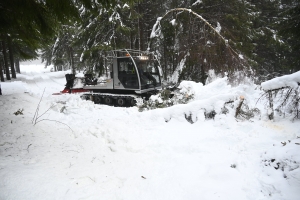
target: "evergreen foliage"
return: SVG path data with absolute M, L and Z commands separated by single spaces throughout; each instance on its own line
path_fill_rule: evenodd
M 178 90 L 172 91 L 169 89 L 163 89 L 165 90 L 161 90 L 157 95 L 152 95 L 149 100 L 145 101 L 140 102 L 142 103 L 137 104 L 138 107 L 140 112 L 143 111 L 147 110 L 151 110 L 159 108 L 164 108 L 179 104 L 185 104 L 187 103 L 194 98 L 194 94 L 190 91 L 184 91 Z
M 279 31 L 279 33 L 283 38 L 283 39 L 288 45 L 285 52 L 283 52 L 286 59 L 290 61 L 288 63 L 287 61 L 287 66 L 286 68 L 292 72 L 295 72 L 300 70 L 300 57 L 299 59 L 300 51 L 300 2 L 298 1 L 287 1 L 284 5 L 283 3 L 283 8 L 281 12 L 280 13 L 280 19 L 277 27 Z
M 3 52 L 7 52 L 6 46 L 8 41 L 10 49 L 14 49 L 14 55 L 18 58 L 16 60 L 32 58 L 36 58 L 38 49 L 49 49 L 49 44 L 51 47 L 51 41 L 58 36 L 62 35 L 60 31 L 62 27 L 81 21 L 79 10 L 80 7 L 91 12 L 96 12 L 95 8 L 101 7 L 106 8 L 110 8 L 118 4 L 118 0 L 102 0 L 98 1 L 82 0 L 63 0 L 65 1 L 57 0 L 45 0 L 41 1 L 37 0 L 8 0 L 10 1 L 2 0 L 0 2 L 0 40 L 2 43 Z M 72 67 L 74 66 L 73 55 L 73 48 L 69 48 L 67 54 Z M 1 68 L 10 68 L 14 70 L 13 61 L 10 67 L 6 61 L 0 64 Z M 5 58 L 6 54 L 2 53 L 1 58 Z M 64 55 L 57 55 L 63 60 Z M 49 64 L 49 56 L 43 56 L 48 58 L 47 64 Z M 10 79 L 8 72 L 7 74 L 7 79 Z M 71 29 L 79 27 L 75 25 Z
M 107 73 L 107 67 L 103 58 L 106 50 L 123 48 L 155 51 L 162 66 L 165 82 L 175 82 L 183 80 L 193 80 L 205 84 L 208 71 L 212 69 L 223 76 L 226 72 L 231 79 L 236 79 L 236 73 L 245 76 L 256 72 L 258 82 L 283 74 L 291 73 L 300 69 L 299 50 L 300 52 L 299 2 L 295 0 L 193 0 L 142 1 L 134 0 L 100 0 L 96 1 L 84 0 L 75 1 L 71 0 L 45 0 L 41 1 L 35 0 L 0 0 L 0 33 L 1 47 L 10 47 L 0 52 L 14 52 L 12 56 L 17 60 L 31 59 L 37 57 L 37 49 L 41 49 L 43 59 L 46 65 L 53 64 L 56 70 L 70 69 L 74 70 L 83 70 L 100 75 Z M 162 17 L 173 8 L 185 8 L 190 9 L 207 20 L 214 30 L 190 12 L 180 10 L 169 13 L 160 23 L 160 35 L 155 38 L 151 37 L 152 29 L 158 17 Z M 0 66 L 4 69 L 12 65 L 1 61 Z M 224 39 L 219 37 L 217 33 L 221 34 Z M 0 57 L 4 60 L 4 53 Z M 252 71 L 247 67 L 252 66 Z M 223 39 L 227 40 L 225 44 Z

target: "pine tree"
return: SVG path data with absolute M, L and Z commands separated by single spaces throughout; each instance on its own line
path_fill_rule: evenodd
M 288 59 L 287 60 L 289 61 L 287 65 L 290 73 L 300 70 L 300 57 L 299 59 L 300 51 L 300 5 L 299 1 L 291 0 L 287 0 L 282 3 L 281 8 L 282 6 L 282 11 L 280 12 L 279 19 L 280 19 L 278 24 L 279 34 L 283 37 L 284 43 L 285 41 L 288 45 L 287 52 L 286 50 L 285 55 Z
M 17 40 L 19 45 L 21 44 L 26 46 L 26 48 L 31 48 L 35 51 L 50 42 L 62 25 L 66 24 L 70 24 L 71 21 L 79 20 L 80 13 L 77 6 L 80 5 L 89 10 L 92 10 L 95 5 L 107 8 L 117 5 L 118 0 L 103 0 L 99 1 L 81 0 L 77 1 L 69 0 L 47 0 L 43 1 L 33 0 L 10 0 L 8 1 L 0 0 L 0 39 L 5 46 L 7 36 L 11 37 L 12 41 Z M 69 53 L 72 54 L 73 50 L 69 48 Z M 21 55 L 23 52 L 17 52 L 16 55 Z M 12 47 L 17 51 L 18 48 L 14 48 L 12 43 L 11 49 Z
M 99 76 L 105 72 L 107 73 L 107 69 L 104 65 L 104 60 L 105 51 L 113 49 L 124 48 L 130 48 L 132 44 L 131 37 L 134 32 L 132 19 L 136 17 L 129 6 L 126 4 L 116 4 L 115 7 L 111 7 L 107 9 L 100 6 L 95 5 L 92 10 L 80 9 L 80 14 L 81 22 L 68 27 L 68 32 L 72 31 L 72 34 L 67 33 L 65 28 L 62 30 L 55 44 L 50 47 L 51 51 L 48 51 L 46 47 L 42 56 L 48 60 L 48 65 L 51 61 L 55 65 L 60 64 L 64 65 L 66 60 L 66 55 L 68 55 L 67 50 L 72 48 L 75 53 L 73 59 L 77 69 L 84 69 L 86 73 L 92 73 L 96 72 Z M 68 44 L 68 49 L 64 46 Z
M 247 6 L 243 2 L 237 1 L 224 2 L 222 1 L 201 1 L 201 3 L 193 3 L 191 11 L 187 9 L 173 9 L 173 13 L 164 16 L 164 20 L 160 22 L 162 35 L 158 37 L 155 45 L 160 51 L 162 55 L 162 63 L 164 63 L 164 70 L 165 76 L 170 76 L 173 72 L 180 73 L 179 80 L 191 80 L 205 82 L 207 75 L 208 69 L 214 69 L 219 73 L 229 72 L 233 76 L 236 70 L 245 70 L 244 62 L 239 52 L 247 51 L 250 52 L 253 47 L 248 39 L 250 34 L 250 23 L 246 23 L 242 24 L 242 21 L 248 17 L 243 15 L 243 9 Z M 170 1 L 170 5 L 181 6 L 183 1 Z M 186 62 L 183 69 L 175 69 L 181 65 L 182 61 Z M 199 14 L 209 22 L 206 22 L 195 14 L 192 11 Z M 221 35 L 224 35 L 227 40 Z M 185 5 L 189 5 L 187 2 Z

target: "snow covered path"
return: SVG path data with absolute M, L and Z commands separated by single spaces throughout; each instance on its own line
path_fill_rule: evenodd
M 0 199 L 111 199 L 126 199 L 130 200 L 153 199 L 191 200 L 196 199 L 278 199 L 297 200 L 300 195 L 300 138 L 299 121 L 292 122 L 284 118 L 273 122 L 263 118 L 250 121 L 236 121 L 231 110 L 227 115 L 217 114 L 214 120 L 200 119 L 192 125 L 184 118 L 184 110 L 190 109 L 190 105 L 180 105 L 169 108 L 138 113 L 138 108 L 120 108 L 94 104 L 88 101 L 83 101 L 76 95 L 51 96 L 51 93 L 61 90 L 64 83 L 63 75 L 49 73 L 38 76 L 43 78 L 34 78 L 31 83 L 28 76 L 18 78 L 23 81 L 2 84 L 3 94 L 0 98 Z M 45 87 L 45 93 L 39 109 L 38 117 L 47 111 L 40 119 L 46 119 L 33 125 L 32 120 Z M 173 113 L 171 120 L 166 122 L 166 114 Z M 24 109 L 20 115 L 13 114 L 20 109 Z M 215 88 L 215 94 L 222 92 Z M 255 98 L 248 101 L 255 102 Z

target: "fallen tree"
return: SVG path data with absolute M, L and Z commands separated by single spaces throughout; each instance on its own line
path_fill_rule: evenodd
M 262 88 L 265 92 L 263 96 L 268 99 L 269 103 L 268 108 L 268 116 L 270 120 L 274 120 L 274 109 L 280 115 L 286 116 L 287 115 L 291 115 L 295 119 L 300 119 L 300 103 L 299 105 L 300 97 L 300 71 L 292 74 L 274 78 L 261 84 Z

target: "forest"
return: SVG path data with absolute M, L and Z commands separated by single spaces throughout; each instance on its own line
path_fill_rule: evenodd
M 107 70 L 103 60 L 107 51 L 114 49 L 132 49 L 153 51 L 161 63 L 164 82 L 179 82 L 183 80 L 190 80 L 205 83 L 210 70 L 221 76 L 228 75 L 230 81 L 237 84 L 247 77 L 258 83 L 286 74 L 290 74 L 300 70 L 300 6 L 298 0 L 168 0 L 162 1 L 154 0 L 150 1 L 136 0 L 38 0 L 0 0 L 0 74 L 2 82 L 16 78 L 16 74 L 20 72 L 20 62 L 35 59 L 40 55 L 46 66 L 52 65 L 55 71 L 71 69 L 74 73 L 77 69 L 89 73 L 93 73 L 98 76 L 105 75 Z

